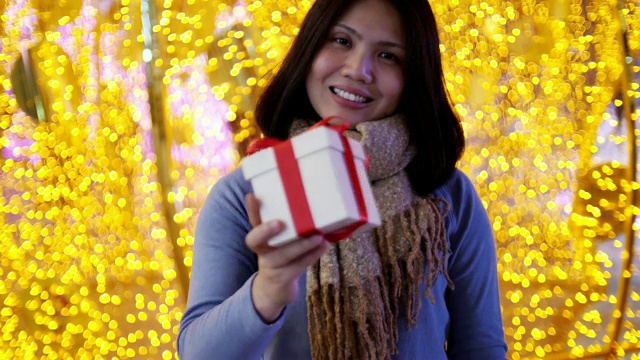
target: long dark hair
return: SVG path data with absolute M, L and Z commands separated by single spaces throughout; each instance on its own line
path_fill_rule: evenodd
M 426 196 L 449 178 L 464 150 L 465 142 L 462 126 L 450 102 L 444 83 L 437 27 L 432 10 L 427 0 L 387 0 L 400 14 L 404 22 L 406 37 L 405 85 L 398 111 L 404 113 L 412 144 L 417 148 L 417 154 L 406 169 L 414 190 L 418 195 Z M 299 32 L 281 66 L 259 98 L 255 112 L 256 120 L 264 135 L 284 139 L 288 137 L 291 124 L 294 118 L 319 119 L 307 96 L 305 84 L 314 59 L 326 42 L 330 29 L 344 13 L 356 0 L 316 0 L 303 22 Z

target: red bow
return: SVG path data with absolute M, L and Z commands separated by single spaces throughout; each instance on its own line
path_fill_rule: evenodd
M 336 131 L 341 135 L 348 129 L 347 122 L 341 118 L 336 116 L 332 116 L 321 120 L 309 128 L 307 131 L 313 129 L 324 126 L 326 126 Z M 250 142 L 247 148 L 247 155 L 250 155 L 264 149 L 272 147 L 287 140 L 281 140 L 277 138 L 271 137 L 263 137 L 254 140 Z M 339 125 L 332 125 L 328 123 L 333 119 L 340 119 L 344 121 Z

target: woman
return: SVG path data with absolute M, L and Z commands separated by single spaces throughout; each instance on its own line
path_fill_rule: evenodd
M 305 238 L 273 249 L 266 242 L 284 227 L 280 221 L 261 222 L 251 186 L 237 169 L 215 185 L 202 210 L 197 227 L 188 306 L 182 320 L 177 346 L 182 359 L 373 359 L 503 359 L 506 355 L 499 300 L 494 240 L 487 215 L 469 179 L 454 167 L 464 148 L 463 130 L 448 100 L 443 81 L 436 22 L 427 0 L 317 0 L 310 10 L 288 55 L 261 97 L 255 113 L 264 135 L 284 139 L 303 131 L 323 117 L 338 116 L 349 123 L 347 135 L 360 141 L 370 157 L 369 178 L 384 223 L 373 231 L 329 245 L 322 237 Z

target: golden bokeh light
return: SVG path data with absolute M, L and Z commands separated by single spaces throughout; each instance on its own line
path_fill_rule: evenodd
M 258 92 L 289 47 L 312 1 L 144 0 L 7 1 L 0 3 L 2 36 L 0 65 L 0 359 L 176 359 L 176 332 L 184 309 L 197 215 L 211 185 L 236 166 L 249 141 L 259 135 L 252 113 Z M 637 121 L 640 92 L 640 8 L 636 2 L 557 0 L 525 1 L 431 0 L 440 30 L 445 82 L 466 131 L 468 147 L 459 167 L 474 180 L 495 230 L 503 315 L 510 359 L 640 358 L 640 263 L 637 147 L 640 143 Z

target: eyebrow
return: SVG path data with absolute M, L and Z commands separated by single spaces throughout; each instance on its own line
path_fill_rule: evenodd
M 343 23 L 338 23 L 334 26 L 336 27 L 340 27 L 351 33 L 353 35 L 361 39 L 362 35 L 355 29 Z M 385 40 L 377 42 L 377 44 L 385 46 L 395 47 L 404 50 L 405 46 L 399 43 L 391 41 L 386 41 Z

